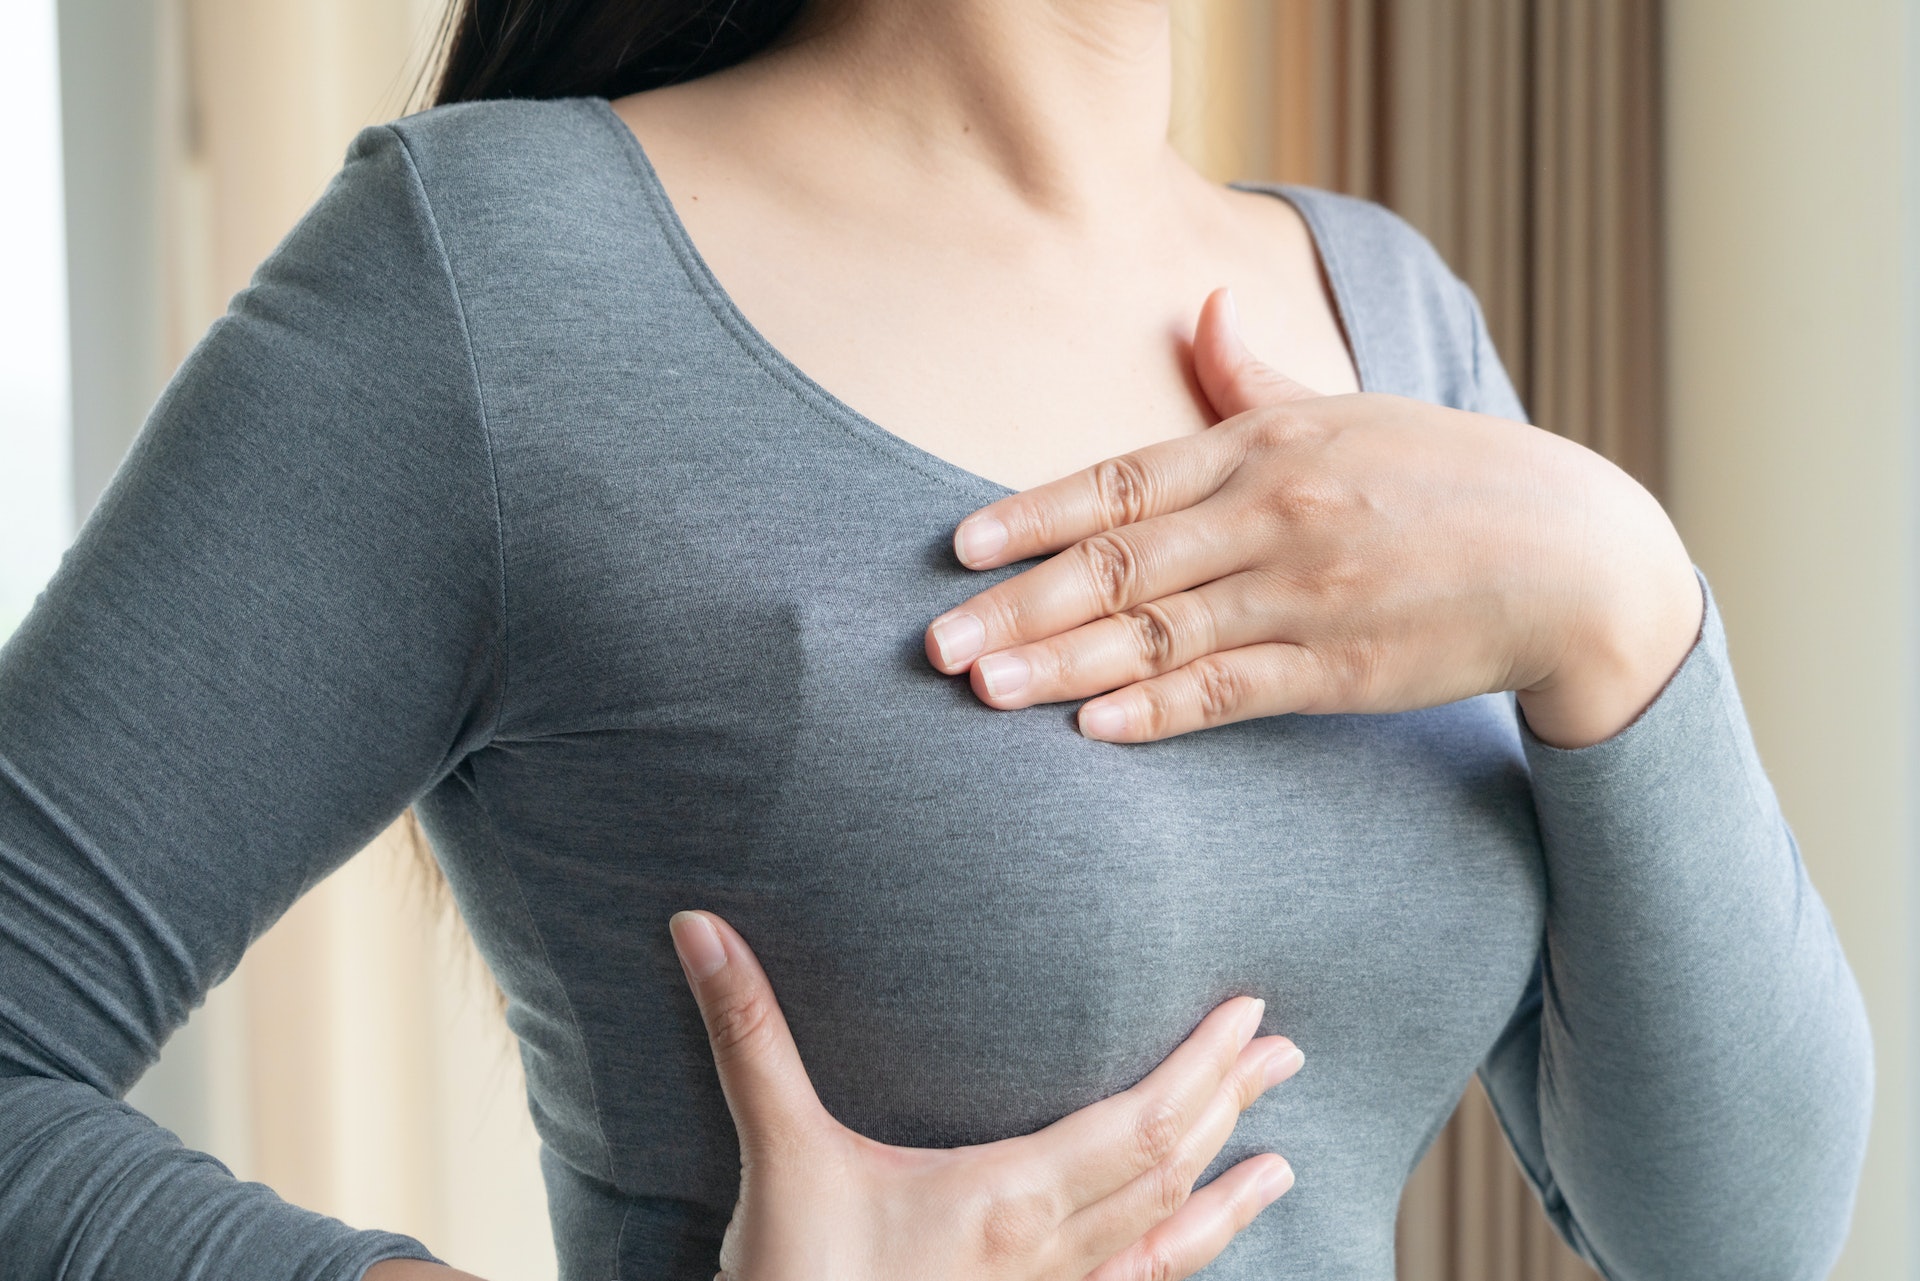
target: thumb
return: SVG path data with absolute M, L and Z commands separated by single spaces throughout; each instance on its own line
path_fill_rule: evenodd
M 783 1146 L 827 1117 L 807 1074 L 768 979 L 743 937 L 711 913 L 684 911 L 671 917 L 670 930 L 681 965 L 703 1016 L 720 1082 L 739 1135 L 743 1156 Z
M 1259 359 L 1247 348 L 1239 332 L 1237 311 L 1230 289 L 1220 288 L 1209 295 L 1201 310 L 1193 343 L 1193 357 L 1196 376 L 1214 409 L 1223 420 L 1258 407 L 1318 397 L 1319 393 L 1298 383 Z

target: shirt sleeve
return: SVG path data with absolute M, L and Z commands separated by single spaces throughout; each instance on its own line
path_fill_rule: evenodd
M 1568 751 L 1545 745 L 1519 719 L 1546 864 L 1548 920 L 1535 979 L 1480 1074 L 1518 1159 L 1562 1235 L 1610 1281 L 1824 1278 L 1843 1245 L 1864 1154 L 1872 1099 L 1872 1053 L 1863 1003 L 1822 901 L 1812 885 L 1757 754 L 1729 663 L 1721 618 L 1703 576 L 1703 631 L 1663 691 L 1633 724 L 1603 743 Z M 1526 420 L 1473 305 L 1480 411 Z
M 361 134 L 332 185 L 179 370 L 57 575 L 0 656 L 0 1260 L 12 1280 L 352 1278 L 383 1257 L 432 1257 L 417 1241 L 349 1226 L 286 1204 L 264 1186 L 241 1182 L 119 1101 L 194 1007 L 294 900 L 363 845 L 486 739 L 498 714 L 504 623 L 498 508 L 478 385 L 458 302 L 422 185 L 400 133 L 385 127 Z

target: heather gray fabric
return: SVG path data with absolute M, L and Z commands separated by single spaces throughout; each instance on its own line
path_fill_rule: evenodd
M 1065 706 L 996 714 L 920 657 L 923 624 L 982 584 L 945 550 L 958 518 L 1007 491 L 889 435 L 813 385 L 746 325 L 699 261 L 632 138 L 602 100 L 455 106 L 362 134 L 340 178 L 181 369 L 93 520 L 0 663 L 0 1255 L 8 1278 L 355 1278 L 370 1261 L 423 1249 L 298 1211 L 181 1146 L 117 1100 L 253 937 L 410 803 L 417 803 L 480 945 L 512 1001 L 566 1278 L 708 1281 L 736 1182 L 734 1139 L 664 922 L 688 905 L 724 913 L 760 951 L 826 1102 L 849 1125 L 886 1141 L 949 1146 L 1027 1131 L 1135 1081 L 1229 994 L 1258 993 L 1308 1066 L 1246 1115 L 1222 1162 L 1271 1147 L 1294 1161 L 1299 1183 L 1206 1272 L 1214 1279 L 1389 1281 L 1402 1183 L 1477 1067 L 1554 1219 L 1616 1279 L 1818 1277 L 1839 1246 L 1861 1157 L 1871 1089 L 1867 1030 L 1854 984 L 1751 746 L 1716 617 L 1654 708 L 1614 740 L 1580 751 L 1552 751 L 1525 735 L 1510 698 L 1488 697 L 1412 715 L 1266 719 L 1141 747 L 1082 740 Z M 1289 190 L 1315 229 L 1368 387 L 1519 416 L 1470 295 L 1414 233 L 1375 206 Z

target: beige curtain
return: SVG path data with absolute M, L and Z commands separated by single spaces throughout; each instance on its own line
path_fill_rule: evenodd
M 1214 177 L 1276 179 L 1330 188 L 1382 201 L 1418 226 L 1479 295 L 1494 337 L 1535 421 L 1598 449 L 1658 492 L 1663 478 L 1659 219 L 1661 6 L 1658 0 L 1176 0 L 1177 70 L 1175 141 Z
M 1494 338 L 1535 421 L 1600 450 L 1659 493 L 1663 486 L 1659 207 L 1661 14 L 1659 0 L 1176 0 L 1176 142 L 1203 170 L 1218 178 L 1276 179 L 1331 188 L 1382 201 L 1418 226 L 1479 295 Z M 1556 1238 L 1516 1167 L 1477 1083 L 1414 1177 L 1403 1201 L 1399 1239 L 1402 1281 L 1569 1281 L 1594 1275 Z

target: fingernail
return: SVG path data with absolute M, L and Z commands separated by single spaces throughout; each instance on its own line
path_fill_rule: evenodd
M 1268 1089 L 1293 1075 L 1304 1063 L 1304 1054 L 1295 1046 L 1290 1045 L 1284 1050 L 1276 1053 L 1269 1058 L 1263 1074 L 1262 1090 Z
M 965 564 L 972 565 L 992 557 L 1005 547 L 1009 539 L 1009 532 L 1002 522 L 990 516 L 973 514 L 962 522 L 955 531 L 954 544 L 957 557 Z
M 1016 693 L 1025 687 L 1030 677 L 1030 667 L 1026 660 L 1014 654 L 1000 653 L 983 656 L 975 664 L 975 669 L 980 672 L 988 693 L 995 697 L 1005 697 Z
M 1294 1175 L 1290 1165 L 1283 1159 L 1279 1159 L 1270 1165 L 1260 1174 L 1257 1186 L 1257 1193 L 1262 1199 L 1262 1204 L 1269 1204 L 1290 1189 L 1294 1183 Z
M 1230 287 L 1222 290 L 1222 306 L 1223 318 L 1228 328 L 1237 333 L 1238 323 L 1237 303 Z
M 1110 702 L 1093 702 L 1083 706 L 1079 715 L 1079 726 L 1082 734 L 1090 738 L 1103 739 L 1115 738 L 1125 731 L 1128 720 L 1126 712 L 1120 705 Z
M 977 656 L 985 643 L 985 628 L 978 618 L 968 613 L 958 613 L 939 619 L 931 625 L 931 635 L 944 666 L 956 666 L 969 662 Z
M 678 956 L 692 978 L 700 980 L 710 977 L 726 965 L 727 958 L 724 946 L 711 922 L 699 913 L 684 911 L 675 914 L 670 920 L 670 929 Z
M 1261 1022 L 1264 1016 L 1265 1006 L 1264 1000 L 1256 998 L 1251 1004 L 1243 1016 L 1241 1041 L 1243 1045 L 1251 1041 L 1257 1033 Z

